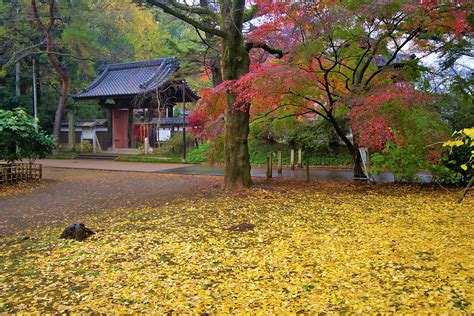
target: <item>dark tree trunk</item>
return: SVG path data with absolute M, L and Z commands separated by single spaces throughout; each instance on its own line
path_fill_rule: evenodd
M 58 106 L 56 110 L 53 132 L 57 139 L 58 144 L 59 142 L 61 119 L 64 113 L 65 103 L 67 98 L 67 94 L 69 86 L 69 75 L 66 70 L 53 52 L 53 48 L 54 44 L 52 36 L 52 32 L 55 24 L 55 0 L 48 0 L 49 8 L 49 21 L 46 26 L 41 20 L 40 14 L 36 4 L 36 0 L 31 0 L 34 21 L 37 26 L 42 32 L 46 40 L 46 50 L 48 59 L 59 76 L 61 81 L 60 98 L 59 96 Z
M 218 62 L 212 63 L 213 84 L 217 84 L 219 80 L 230 81 L 236 80 L 248 73 L 250 61 L 249 54 L 243 40 L 243 30 L 244 16 L 246 9 L 244 0 L 219 0 L 219 14 L 209 9 L 208 2 L 204 0 L 200 0 L 200 7 L 190 6 L 179 2 L 158 0 L 147 0 L 146 2 L 159 7 L 164 11 L 182 20 L 207 33 L 218 36 L 222 39 L 222 47 L 220 67 L 222 68 L 222 77 L 219 79 Z M 228 93 L 227 97 L 225 142 L 225 165 L 224 188 L 229 191 L 251 186 L 250 167 L 248 148 L 249 118 L 249 104 L 238 104 L 234 106 L 235 95 Z M 204 20 L 198 21 L 189 16 L 190 12 L 205 16 Z M 220 27 L 216 28 L 210 24 L 208 19 L 220 22 Z
M 221 57 L 217 55 L 218 56 L 213 56 L 211 60 L 211 75 L 212 77 L 213 87 L 215 87 L 219 85 L 223 82 L 222 78 L 221 67 Z
M 56 110 L 54 124 L 53 132 L 56 137 L 56 138 L 59 143 L 60 130 L 61 124 L 61 120 L 64 113 L 66 98 L 67 100 L 67 93 L 69 85 L 69 79 L 67 75 L 64 78 L 62 75 L 60 95 L 57 108 Z
M 251 186 L 252 182 L 250 172 L 251 168 L 249 158 L 248 145 L 249 123 L 249 104 L 240 104 L 234 105 L 235 99 L 235 95 L 227 94 L 227 107 L 225 115 L 226 119 L 225 128 L 225 157 L 224 180 L 224 188 L 227 190 L 236 190 Z M 235 0 L 233 3 L 229 1 L 222 1 L 221 12 L 225 29 L 227 36 L 222 43 L 222 70 L 224 80 L 236 80 L 248 73 L 250 61 L 249 54 L 244 45 L 242 34 L 243 16 L 243 12 L 245 8 L 245 0 Z
M 365 178 L 366 176 L 363 169 L 362 158 L 360 154 L 358 146 L 354 135 L 352 143 L 347 137 L 345 131 L 341 128 L 336 120 L 332 115 L 328 115 L 329 122 L 333 125 L 337 134 L 345 144 L 352 158 L 353 162 L 353 174 L 354 178 Z
M 352 153 L 353 165 L 353 174 L 354 178 L 367 178 L 363 168 L 362 158 L 360 154 L 358 146 L 355 146 L 354 148 L 354 152 Z

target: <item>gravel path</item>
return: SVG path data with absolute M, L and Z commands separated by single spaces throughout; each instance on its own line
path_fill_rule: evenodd
M 35 227 L 65 225 L 75 221 L 79 221 L 83 215 L 123 208 L 139 208 L 149 206 L 156 206 L 183 197 L 201 196 L 211 194 L 219 189 L 222 179 L 218 177 L 175 175 L 166 175 L 154 173 L 110 171 L 50 168 L 44 168 L 43 180 L 40 184 L 19 186 L 18 189 L 13 188 L 0 187 L 0 236 L 12 235 L 24 229 Z

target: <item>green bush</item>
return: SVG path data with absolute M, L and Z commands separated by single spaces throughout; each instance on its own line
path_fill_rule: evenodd
M 79 145 L 79 151 L 83 153 L 89 153 L 93 152 L 93 145 L 91 141 L 89 140 L 83 140 Z
M 0 110 L 0 159 L 4 160 L 10 163 L 23 158 L 28 158 L 30 162 L 36 159 L 43 158 L 52 152 L 55 144 L 55 137 L 46 134 L 36 123 L 35 120 L 22 109 L 18 108 L 10 111 L 6 110 Z
M 389 142 L 381 153 L 375 153 L 370 156 L 371 168 L 371 172 L 375 175 L 387 170 L 393 173 L 396 181 L 414 181 L 417 173 L 421 170 L 429 170 L 429 165 L 424 155 L 424 152 L 419 150 L 418 146 L 411 144 L 404 147 L 394 145 Z
M 23 158 L 28 158 L 31 163 L 37 159 L 42 159 L 51 154 L 56 142 L 55 136 L 48 135 L 43 131 L 38 128 L 38 130 L 31 130 L 28 135 L 24 144 L 19 146 L 19 155 Z
M 327 153 L 339 153 L 344 146 L 340 144 L 340 138 L 336 133 L 333 126 L 325 120 L 319 120 L 313 123 L 307 122 L 303 122 L 296 124 L 288 130 L 287 142 L 292 146 L 297 147 L 310 152 Z M 340 120 L 339 124 L 347 133 L 347 122 L 344 120 Z
M 290 164 L 290 147 L 303 149 L 303 161 L 308 161 L 312 165 L 330 165 L 334 166 L 345 165 L 343 166 L 351 165 L 352 160 L 344 145 L 339 143 L 339 138 L 332 127 L 328 122 L 321 120 L 314 122 L 300 122 L 293 119 L 283 124 L 277 124 L 269 120 L 262 120 L 252 124 L 249 137 L 249 146 L 250 162 L 253 164 L 266 164 L 268 153 L 272 152 L 276 156 L 276 151 L 282 151 L 282 156 L 283 164 Z M 341 120 L 341 126 L 345 126 L 345 122 Z
M 474 128 L 464 129 L 453 134 L 454 139 L 443 144 L 443 148 L 450 148 L 444 152 L 439 165 L 436 166 L 434 174 L 437 181 L 448 184 L 460 185 L 464 185 L 468 184 L 474 173 Z
M 211 153 L 212 147 L 211 141 L 206 143 L 202 144 L 199 147 L 192 150 L 187 153 L 186 160 L 188 163 L 197 164 L 203 163 L 209 161 Z
M 385 109 L 397 118 L 393 120 L 397 123 L 391 127 L 391 131 L 395 134 L 395 142 L 387 142 L 381 152 L 372 154 L 370 158 L 371 166 L 371 171 L 374 175 L 383 171 L 389 171 L 393 173 L 396 181 L 411 181 L 418 180 L 416 174 L 421 171 L 431 171 L 436 170 L 441 173 L 446 171 L 435 167 L 438 162 L 441 150 L 431 146 L 445 139 L 449 134 L 449 130 L 447 124 L 441 120 L 439 114 L 435 112 L 428 106 L 424 104 L 420 104 L 414 107 L 397 107 L 397 104 L 388 103 Z
M 160 152 L 164 154 L 177 154 L 182 153 L 183 140 L 183 136 L 181 132 L 178 132 L 173 134 L 169 140 L 163 143 L 161 147 Z M 190 133 L 186 133 L 187 152 L 188 151 L 195 147 L 194 139 Z

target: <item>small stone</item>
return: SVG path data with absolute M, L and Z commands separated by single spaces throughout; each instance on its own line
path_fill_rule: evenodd
M 243 232 L 247 231 L 252 230 L 255 228 L 255 225 L 250 223 L 240 223 L 242 224 L 235 225 L 228 228 L 226 229 L 232 231 Z
M 60 237 L 60 238 L 67 239 L 74 239 L 78 241 L 82 241 L 91 235 L 95 234 L 93 231 L 86 227 L 83 223 L 78 222 L 72 224 L 65 228 Z

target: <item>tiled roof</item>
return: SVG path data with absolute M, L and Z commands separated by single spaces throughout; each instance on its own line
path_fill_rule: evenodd
M 164 118 L 160 118 L 160 125 L 182 125 L 183 121 L 183 118 L 181 117 L 162 117 Z M 157 124 L 158 120 L 158 118 L 153 118 L 152 121 L 152 123 Z M 188 118 L 189 117 L 185 117 L 186 126 L 189 123 Z
M 75 99 L 87 99 L 135 95 L 154 90 L 162 86 L 167 82 L 173 79 L 173 76 L 179 68 L 179 63 L 177 59 L 172 57 L 142 61 L 102 65 L 99 70 L 99 73 L 95 80 L 86 88 L 72 97 Z M 189 87 L 185 82 L 188 92 L 197 99 L 198 97 Z
M 88 127 L 105 126 L 108 120 L 106 119 L 93 119 L 89 120 L 76 120 L 75 123 L 75 127 Z M 68 126 L 68 121 L 64 120 L 65 121 L 61 121 L 61 125 L 64 126 Z

